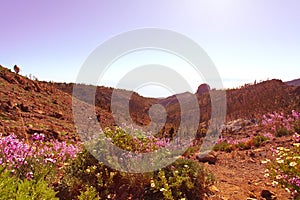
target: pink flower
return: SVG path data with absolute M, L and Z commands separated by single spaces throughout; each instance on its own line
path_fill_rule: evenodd
M 299 113 L 297 111 L 293 110 L 292 111 L 292 115 L 296 120 L 299 119 Z
M 28 172 L 26 175 L 26 179 L 29 180 L 33 178 L 33 172 Z

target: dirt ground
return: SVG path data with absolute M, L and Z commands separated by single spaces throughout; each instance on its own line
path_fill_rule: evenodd
M 292 140 L 288 137 L 284 138 L 277 138 L 264 144 L 262 147 L 256 149 L 246 150 L 236 150 L 230 153 L 222 152 L 217 152 L 217 161 L 215 165 L 212 165 L 205 163 L 206 168 L 213 173 L 217 181 L 217 183 L 211 189 L 212 193 L 209 195 L 209 199 L 218 200 L 218 199 L 227 200 L 240 200 L 268 199 L 263 197 L 262 192 L 273 194 L 269 199 L 277 199 L 280 200 L 292 199 L 291 195 L 287 191 L 282 188 L 272 186 L 272 181 L 264 176 L 266 167 L 266 165 L 261 163 L 262 160 L 272 157 L 271 147 L 282 146 L 289 146 Z

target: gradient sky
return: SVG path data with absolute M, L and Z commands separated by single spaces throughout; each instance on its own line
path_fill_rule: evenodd
M 122 1 L 110 0 L 87 0 L 83 1 L 75 0 L 28 0 L 24 1 L 14 0 L 2 0 L 0 4 L 0 25 L 1 29 L 0 48 L 0 64 L 9 68 L 16 64 L 22 69 L 21 74 L 26 75 L 32 74 L 42 80 L 50 80 L 62 82 L 75 82 L 79 69 L 87 57 L 98 45 L 117 34 L 134 29 L 146 27 L 154 27 L 173 30 L 187 36 L 198 43 L 207 53 L 215 64 L 222 78 L 225 87 L 236 87 L 245 83 L 275 78 L 281 79 L 285 81 L 300 78 L 300 1 L 296 0 L 199 0 L 189 1 L 167 0 L 154 0 L 150 1 L 134 0 Z M 202 80 L 192 80 L 194 92 Z M 117 80 L 117 75 L 109 80 L 105 84 L 110 85 Z M 152 92 L 152 96 L 163 95 L 163 91 L 159 94 Z

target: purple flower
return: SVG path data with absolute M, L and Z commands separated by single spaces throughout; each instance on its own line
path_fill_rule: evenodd
M 60 142 L 56 140 L 49 142 L 43 142 L 44 138 L 44 135 L 35 133 L 32 137 L 32 141 L 36 141 L 34 142 L 27 143 L 23 140 L 19 140 L 13 133 L 5 137 L 0 136 L 0 165 L 5 165 L 8 170 L 14 171 L 23 170 L 18 173 L 27 178 L 30 178 L 32 174 L 28 170 L 34 170 L 34 166 L 35 167 L 42 165 L 46 163 L 50 163 L 53 167 L 56 165 L 61 165 L 66 159 L 70 158 L 74 158 L 81 149 L 77 146 L 71 145 L 67 145 L 66 142 Z M 35 142 L 39 140 L 41 142 Z
M 294 177 L 289 179 L 290 184 L 294 185 L 298 187 L 300 187 L 300 178 L 298 177 Z
M 295 119 L 299 119 L 299 113 L 297 111 L 293 110 L 292 111 L 292 115 Z
M 32 136 L 32 140 L 37 141 L 44 141 L 45 136 L 43 135 L 45 134 L 40 133 L 42 134 L 34 133 Z

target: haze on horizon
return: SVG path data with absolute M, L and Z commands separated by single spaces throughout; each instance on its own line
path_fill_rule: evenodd
M 113 1 L 104 1 L 88 0 L 83 2 L 68 0 L 54 1 L 47 0 L 41 1 L 27 0 L 29 1 L 5 0 L 1 3 L 0 21 L 1 33 L 0 64 L 11 69 L 15 63 L 21 67 L 21 74 L 26 75 L 32 74 L 42 80 L 61 82 L 75 82 L 78 73 L 84 61 L 93 50 L 102 43 L 113 36 L 123 32 L 145 27 L 154 27 L 176 31 L 195 41 L 204 49 L 215 64 L 221 76 L 225 88 L 237 87 L 246 83 L 275 78 L 285 81 L 300 78 L 300 11 L 300 2 L 296 0 L 285 1 L 277 0 L 268 0 L 264 1 L 254 0 L 226 0 L 222 1 L 214 0 L 207 1 L 201 0 L 195 0 L 186 2 L 169 0 L 163 1 L 156 0 L 149 2 L 134 0 L 129 2 L 112 0 Z M 156 55 L 157 61 L 170 65 L 185 74 L 191 86 L 192 92 L 196 91 L 198 86 L 205 81 L 195 75 L 182 63 L 175 59 L 166 59 L 167 56 Z M 115 69 L 110 71 L 102 83 L 107 86 L 114 86 L 119 79 L 133 64 L 130 57 L 115 63 Z M 143 96 L 168 96 L 172 93 L 165 89 L 161 89 L 157 86 L 138 90 Z M 146 63 L 147 55 L 138 57 Z

